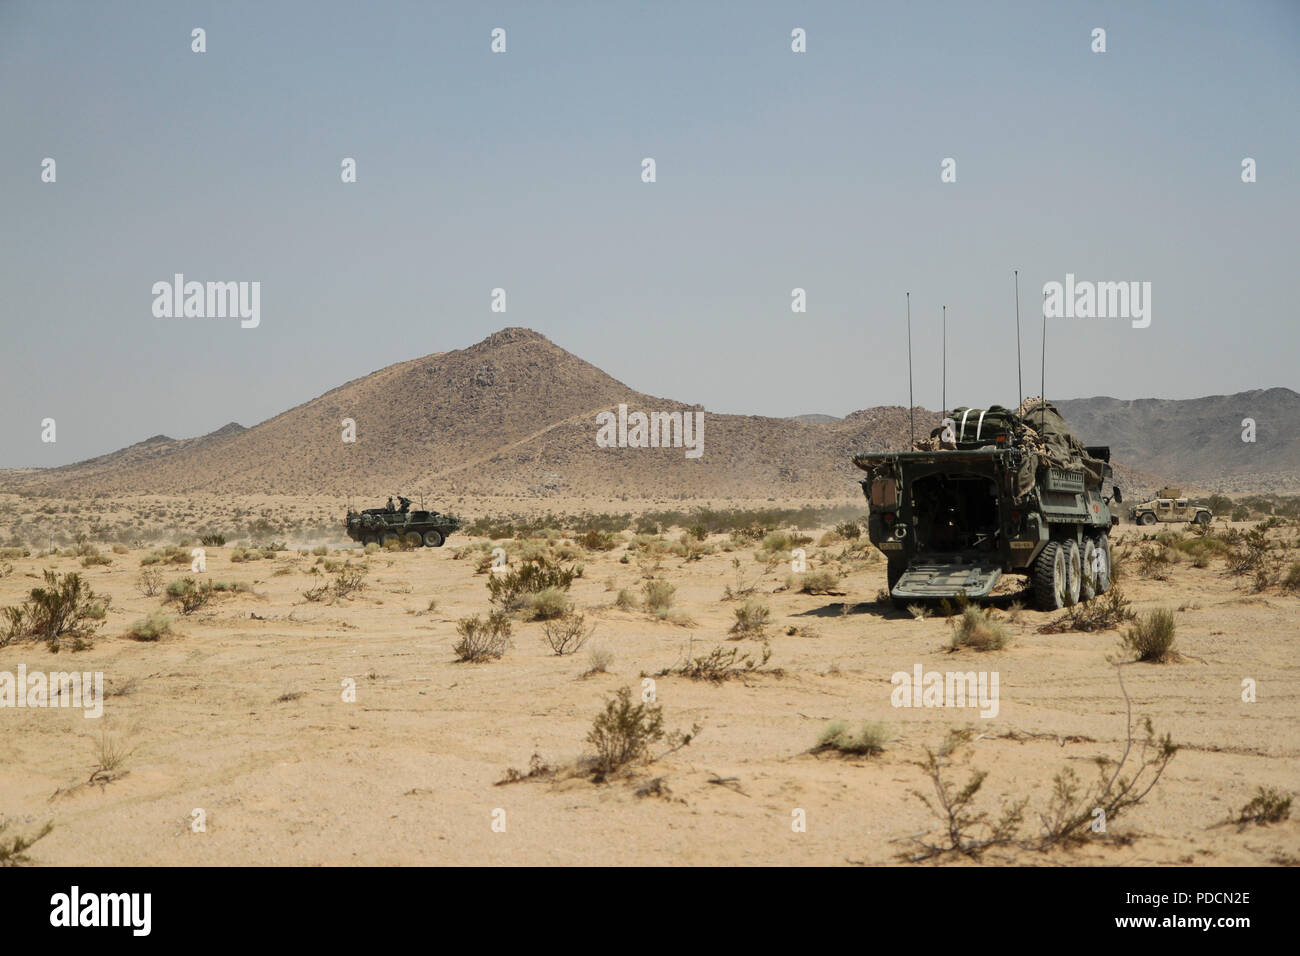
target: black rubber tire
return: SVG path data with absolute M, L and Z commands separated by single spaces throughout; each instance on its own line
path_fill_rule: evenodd
M 1081 553 L 1076 541 L 1071 540 L 1064 543 L 1066 559 L 1067 579 L 1067 587 L 1066 606 L 1075 606 L 1079 601 L 1081 591 L 1082 571 Z
M 1155 525 L 1157 523 L 1157 519 L 1155 515 L 1148 512 L 1141 516 L 1138 523 L 1147 526 Z
M 440 532 L 436 530 L 429 530 L 424 533 L 423 537 L 424 545 L 428 547 L 441 547 L 445 540 Z
M 400 537 L 394 532 L 385 532 L 381 537 L 381 546 L 385 548 L 389 547 L 390 542 L 394 543 L 400 541 Z
M 1046 544 L 1034 562 L 1032 575 L 1035 605 L 1040 611 L 1055 611 L 1064 607 L 1068 582 L 1065 556 L 1065 552 L 1061 542 L 1051 541 Z
M 1104 594 L 1110 589 L 1111 577 L 1111 548 L 1108 535 L 1102 534 L 1096 538 L 1095 545 L 1102 555 L 1102 571 L 1097 577 L 1096 588 L 1097 594 Z
M 363 547 L 372 544 L 378 545 L 378 536 L 372 533 L 368 533 L 362 536 L 362 541 Z
M 421 534 L 417 532 L 411 531 L 404 535 L 404 542 L 413 549 L 421 547 L 423 543 L 423 538 Z
M 1097 589 L 1097 576 L 1094 568 L 1096 561 L 1097 543 L 1091 538 L 1086 536 L 1081 553 L 1081 573 L 1079 595 L 1079 599 L 1084 602 L 1092 600 L 1099 593 Z
M 1208 514 L 1202 512 L 1197 514 L 1194 520 L 1194 523 L 1203 527 L 1209 527 L 1212 519 Z

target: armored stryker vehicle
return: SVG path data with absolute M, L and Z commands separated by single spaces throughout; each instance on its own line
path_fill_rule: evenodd
M 1159 522 L 1191 522 L 1206 528 L 1211 522 L 1214 515 L 1209 508 L 1192 504 L 1188 498 L 1182 496 L 1181 488 L 1165 487 L 1151 500 L 1136 504 L 1130 510 L 1129 515 L 1134 524 L 1153 525 Z
M 929 438 L 917 442 L 915 451 L 855 455 L 852 461 L 868 475 L 860 482 L 869 504 L 868 535 L 886 557 L 888 589 L 895 605 L 964 594 L 972 600 L 987 596 L 1004 573 L 1029 577 L 1038 609 L 1055 610 L 1104 593 L 1110 587 L 1110 530 L 1119 520 L 1110 510 L 1110 501 L 1123 502 L 1119 487 L 1105 497 L 1102 482 L 1113 477 L 1108 446 L 1082 446 L 1052 404 L 1029 398 L 1015 412 L 995 405 L 985 410 L 960 408 Z
M 441 547 L 448 535 L 460 528 L 462 522 L 457 517 L 435 511 L 411 510 L 409 499 L 399 497 L 400 507 L 393 507 L 391 499 L 386 507 L 367 509 L 360 512 L 347 511 L 346 530 L 349 537 L 366 545 L 373 543 L 387 546 L 390 542 L 403 541 L 413 547 Z

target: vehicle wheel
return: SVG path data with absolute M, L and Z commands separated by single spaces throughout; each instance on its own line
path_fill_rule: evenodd
M 412 548 L 420 548 L 423 540 L 420 533 L 412 531 L 405 534 L 405 542 Z
M 379 544 L 378 539 L 376 535 L 371 533 L 372 534 L 365 534 L 362 539 L 363 546 L 367 546 L 371 544 Z
M 430 547 L 440 547 L 444 543 L 444 539 L 441 533 L 436 530 L 430 530 L 424 533 L 423 538 L 425 546 Z
M 1098 553 L 1097 547 L 1092 538 L 1085 538 L 1081 558 L 1081 573 L 1079 593 L 1079 598 L 1083 601 L 1091 600 L 1098 594 L 1096 569 Z
M 1198 525 L 1204 528 L 1209 526 L 1211 522 L 1211 516 L 1203 512 L 1197 514 L 1194 522 Z
M 1139 520 L 1140 524 L 1149 526 L 1157 523 L 1157 519 L 1154 514 L 1148 512 L 1141 516 Z
M 1068 578 L 1065 549 L 1061 542 L 1052 541 L 1046 544 L 1034 562 L 1032 579 L 1036 606 L 1041 610 L 1048 611 L 1058 610 L 1065 606 L 1068 593 Z
M 1095 576 L 1095 587 L 1097 595 L 1104 594 L 1109 590 L 1111 579 L 1111 547 L 1108 535 L 1099 535 L 1095 542 L 1096 553 L 1099 557 L 1098 570 Z
M 386 548 L 393 544 L 397 543 L 400 539 L 396 533 L 386 532 L 381 536 L 381 545 Z
M 1065 544 L 1065 549 L 1067 569 L 1067 606 L 1072 606 L 1078 603 L 1080 597 L 1082 577 L 1082 565 L 1080 551 L 1077 543 L 1072 540 Z

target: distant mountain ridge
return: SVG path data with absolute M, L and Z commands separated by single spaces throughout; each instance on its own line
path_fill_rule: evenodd
M 0 490 L 40 494 L 249 493 L 377 496 L 391 493 L 569 495 L 700 498 L 728 497 L 853 498 L 860 474 L 850 461 L 853 452 L 904 448 L 909 434 L 908 410 L 897 405 L 863 409 L 846 416 L 806 415 L 783 418 L 706 413 L 703 456 L 690 460 L 680 448 L 596 447 L 596 414 L 625 404 L 631 412 L 686 412 L 700 407 L 637 392 L 532 330 L 508 327 L 467 348 L 412 359 L 355 379 L 249 429 L 233 422 L 202 437 L 178 440 L 159 435 L 112 453 L 58 468 L 0 471 Z M 1119 483 L 1151 488 L 1158 482 L 1278 481 L 1300 474 L 1300 445 L 1294 435 L 1300 396 L 1286 388 L 1182 401 L 1091 398 L 1055 402 L 1084 442 L 1111 445 Z M 923 435 L 938 424 L 938 413 L 916 409 L 916 434 Z M 1240 421 L 1255 418 L 1259 440 L 1251 446 L 1240 441 Z M 344 441 L 345 418 L 355 422 L 355 442 Z

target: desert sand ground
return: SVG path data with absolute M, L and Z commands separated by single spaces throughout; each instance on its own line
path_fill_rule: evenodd
M 112 563 L 87 567 L 74 555 L 11 557 L 0 585 L 0 607 L 20 603 L 45 568 L 78 572 L 113 602 L 90 650 L 53 654 L 28 641 L 0 648 L 0 671 L 103 671 L 108 696 L 99 720 L 72 709 L 0 709 L 0 815 L 13 835 L 53 822 L 54 830 L 29 851 L 35 863 L 80 865 L 385 864 L 893 864 L 911 835 L 940 826 L 911 791 L 933 792 L 917 762 L 953 728 L 970 727 L 975 736 L 953 773 L 958 784 L 973 767 L 989 771 L 976 804 L 994 814 L 1005 800 L 1030 797 L 1029 830 L 1049 798 L 1053 775 L 1070 766 L 1090 782 L 1098 755 L 1118 757 L 1125 745 L 1125 704 L 1114 668 L 1118 632 L 1039 634 L 1051 614 L 997 611 L 1013 638 L 1003 651 L 949 651 L 949 621 L 914 617 L 875 601 L 886 575 L 879 556 L 834 561 L 843 544 L 817 547 L 825 528 L 810 533 L 809 570 L 840 568 L 842 596 L 805 594 L 784 587 L 790 566 L 756 560 L 756 543 L 737 547 L 715 534 L 700 559 L 629 557 L 625 545 L 581 556 L 586 569 L 569 594 L 597 628 L 586 649 L 558 658 L 542 642 L 540 624 L 519 619 L 505 657 L 484 664 L 454 662 L 457 619 L 488 611 L 488 590 L 462 533 L 439 549 L 364 554 L 335 531 L 328 556 L 285 550 L 268 559 L 233 563 L 233 546 L 206 548 L 206 578 L 247 584 L 187 616 L 135 587 L 148 547 L 105 553 Z M 1300 597 L 1274 587 L 1258 593 L 1215 561 L 1204 569 L 1177 562 L 1164 582 L 1124 569 L 1119 582 L 1136 610 L 1174 609 L 1181 662 L 1124 667 L 1135 717 L 1148 716 L 1182 748 L 1151 795 L 1081 846 L 1063 850 L 996 849 L 982 862 L 1052 865 L 1294 864 L 1300 861 L 1300 819 L 1262 826 L 1223 825 L 1263 786 L 1300 791 L 1300 706 L 1296 658 Z M 727 640 L 738 602 L 721 599 L 736 577 L 733 558 L 772 613 L 767 667 L 721 684 L 672 675 L 654 678 L 667 729 L 703 727 L 690 745 L 601 784 L 575 773 L 496 786 L 511 768 L 526 770 L 534 753 L 555 767 L 574 764 L 595 716 L 614 691 L 720 645 L 758 656 L 762 640 Z M 973 708 L 894 708 L 890 676 L 920 664 L 927 671 L 997 671 L 1000 712 L 985 719 Z M 867 758 L 813 751 L 823 728 L 836 719 L 886 721 L 894 737 L 884 753 Z M 638 591 L 647 572 L 671 582 L 688 627 L 612 606 L 619 588 Z M 309 569 L 349 558 L 368 567 L 365 590 L 336 602 L 306 600 L 302 592 L 324 577 Z M 173 634 L 153 644 L 125 637 L 131 623 L 162 607 L 174 616 Z M 130 753 L 109 780 L 89 783 L 105 742 Z M 608 673 L 586 674 L 592 647 L 613 653 Z M 1257 701 L 1241 701 L 1245 678 L 1258 682 Z M 1294 545 L 1295 528 L 1272 531 L 1279 545 Z M 167 581 L 190 573 L 185 566 L 162 565 Z M 1123 526 L 1118 540 L 1138 539 L 1148 530 Z M 205 812 L 205 833 L 190 828 L 196 807 Z M 342 684 L 355 680 L 355 702 L 344 702 Z M 806 832 L 791 827 L 796 809 L 806 816 Z

